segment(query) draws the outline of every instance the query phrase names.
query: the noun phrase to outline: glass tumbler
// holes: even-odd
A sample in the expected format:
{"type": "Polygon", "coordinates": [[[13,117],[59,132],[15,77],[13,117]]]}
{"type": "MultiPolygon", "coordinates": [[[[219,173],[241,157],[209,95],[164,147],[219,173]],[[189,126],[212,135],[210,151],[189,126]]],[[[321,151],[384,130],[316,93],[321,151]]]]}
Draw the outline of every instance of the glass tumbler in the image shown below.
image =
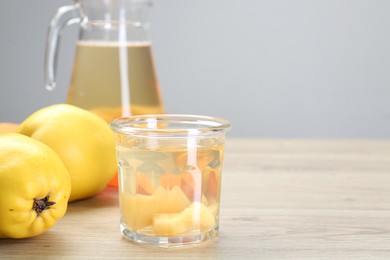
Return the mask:
{"type": "Polygon", "coordinates": [[[120,225],[122,235],[133,241],[165,247],[170,247],[198,243],[217,236],[219,228],[219,213],[221,186],[221,178],[225,136],[231,125],[229,121],[223,119],[204,116],[188,115],[143,115],[117,119],[111,122],[111,128],[115,131],[118,167],[119,195],[120,212],[121,216],[120,225]]]}

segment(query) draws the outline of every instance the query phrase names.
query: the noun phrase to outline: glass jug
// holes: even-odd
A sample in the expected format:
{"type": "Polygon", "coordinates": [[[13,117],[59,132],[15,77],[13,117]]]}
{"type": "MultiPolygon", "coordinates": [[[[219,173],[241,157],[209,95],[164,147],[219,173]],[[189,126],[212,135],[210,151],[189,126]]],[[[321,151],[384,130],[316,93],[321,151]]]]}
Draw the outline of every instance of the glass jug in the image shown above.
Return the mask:
{"type": "Polygon", "coordinates": [[[158,114],[165,113],[160,92],[160,88],[155,69],[149,26],[146,19],[148,11],[152,4],[151,0],[76,0],[74,5],[61,7],[51,21],[49,28],[46,50],[45,69],[46,88],[50,90],[54,89],[56,85],[56,69],[58,49],[58,43],[62,28],[71,24],[78,23],[80,27],[79,39],[76,48],[72,73],[68,94],[66,102],[73,105],[89,110],[99,115],[108,122],[118,117],[143,114],[158,114]]]}

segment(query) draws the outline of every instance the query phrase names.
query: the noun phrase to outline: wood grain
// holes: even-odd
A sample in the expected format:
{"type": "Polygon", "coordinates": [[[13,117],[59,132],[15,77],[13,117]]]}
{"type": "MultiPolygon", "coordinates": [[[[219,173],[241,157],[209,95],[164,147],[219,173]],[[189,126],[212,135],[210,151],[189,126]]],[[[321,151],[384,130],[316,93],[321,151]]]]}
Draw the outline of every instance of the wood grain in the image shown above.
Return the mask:
{"type": "Polygon", "coordinates": [[[164,249],[135,244],[121,237],[119,230],[119,213],[116,190],[110,187],[94,198],[77,202],[71,203],[65,217],[46,233],[34,238],[20,240],[0,239],[0,258],[5,259],[136,259],[312,259],[390,259],[390,140],[280,140],[238,139],[230,138],[227,142],[222,187],[220,234],[218,238],[198,245],[175,249],[164,249]]]}

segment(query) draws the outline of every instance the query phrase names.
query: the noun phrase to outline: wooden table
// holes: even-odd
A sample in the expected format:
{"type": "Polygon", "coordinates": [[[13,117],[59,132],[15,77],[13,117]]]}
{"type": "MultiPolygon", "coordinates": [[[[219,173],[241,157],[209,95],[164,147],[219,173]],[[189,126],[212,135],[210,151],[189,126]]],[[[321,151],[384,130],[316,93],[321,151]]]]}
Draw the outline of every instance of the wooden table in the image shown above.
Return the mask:
{"type": "Polygon", "coordinates": [[[121,258],[126,259],[304,259],[390,259],[390,141],[282,140],[238,139],[230,138],[227,142],[223,179],[220,228],[220,236],[216,239],[199,245],[176,249],[165,249],[135,244],[121,237],[118,226],[119,214],[116,190],[112,188],[107,189],[96,197],[79,202],[71,203],[65,217],[46,233],[34,238],[20,240],[0,239],[0,258],[59,259],[121,258]]]}

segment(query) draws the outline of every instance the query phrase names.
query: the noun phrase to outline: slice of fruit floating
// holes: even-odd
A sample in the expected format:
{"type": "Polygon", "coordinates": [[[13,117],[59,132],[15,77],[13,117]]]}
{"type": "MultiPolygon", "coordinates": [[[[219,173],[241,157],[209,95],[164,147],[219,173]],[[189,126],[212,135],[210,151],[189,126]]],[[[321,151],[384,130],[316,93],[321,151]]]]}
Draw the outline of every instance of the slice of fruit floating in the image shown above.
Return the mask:
{"type": "Polygon", "coordinates": [[[215,218],[210,210],[203,204],[198,202],[195,202],[180,213],[166,214],[155,214],[153,221],[153,228],[155,235],[162,236],[175,236],[184,235],[193,231],[206,231],[214,227],[216,223],[215,218]]]}
{"type": "Polygon", "coordinates": [[[142,228],[152,225],[153,218],[158,209],[158,200],[153,196],[137,194],[121,193],[120,198],[120,203],[121,215],[123,220],[128,227],[132,229],[132,231],[136,231],[142,228]]]}
{"type": "MultiPolygon", "coordinates": [[[[193,166],[191,172],[182,172],[179,174],[165,174],[160,177],[160,184],[163,188],[168,189],[172,189],[175,187],[179,187],[187,197],[191,201],[196,201],[200,202],[202,199],[202,176],[200,171],[193,166]]],[[[192,166],[187,166],[188,168],[192,166]]]]}
{"type": "Polygon", "coordinates": [[[204,205],[203,203],[195,202],[181,212],[183,219],[186,223],[186,225],[190,225],[194,231],[195,230],[205,231],[211,228],[216,225],[215,218],[209,208],[204,205]]]}
{"type": "Polygon", "coordinates": [[[183,192],[178,186],[175,186],[170,190],[165,189],[161,186],[159,186],[153,194],[153,195],[156,199],[158,203],[158,208],[157,212],[160,213],[178,213],[190,205],[190,202],[187,197],[183,192]]]}
{"type": "Polygon", "coordinates": [[[160,213],[162,214],[157,214],[154,216],[153,223],[153,230],[156,236],[171,236],[183,234],[189,231],[190,231],[190,227],[185,225],[187,224],[183,221],[182,215],[179,213],[164,214],[160,213]]]}

